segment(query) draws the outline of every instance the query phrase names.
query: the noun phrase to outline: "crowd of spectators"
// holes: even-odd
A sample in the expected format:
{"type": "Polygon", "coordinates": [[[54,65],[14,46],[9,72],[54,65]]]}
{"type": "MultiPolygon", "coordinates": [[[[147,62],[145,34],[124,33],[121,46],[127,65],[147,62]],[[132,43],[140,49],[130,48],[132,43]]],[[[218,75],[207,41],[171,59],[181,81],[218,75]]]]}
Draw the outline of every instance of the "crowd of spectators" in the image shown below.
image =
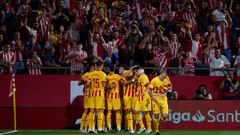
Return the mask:
{"type": "Polygon", "coordinates": [[[97,60],[101,60],[105,62],[106,66],[124,64],[131,66],[137,63],[145,67],[178,68],[169,71],[170,75],[194,75],[204,74],[216,76],[222,76],[223,72],[212,69],[208,71],[200,72],[195,68],[227,68],[234,67],[239,68],[240,62],[239,56],[240,40],[240,0],[78,0],[74,0],[75,4],[68,8],[65,0],[0,0],[0,69],[0,73],[8,73],[14,71],[14,66],[20,73],[25,71],[20,69],[28,68],[27,73],[32,74],[53,73],[52,69],[62,67],[71,67],[71,70],[63,69],[59,72],[66,74],[81,74],[89,61],[97,60]],[[40,67],[51,67],[50,69],[40,70],[40,67]]]}

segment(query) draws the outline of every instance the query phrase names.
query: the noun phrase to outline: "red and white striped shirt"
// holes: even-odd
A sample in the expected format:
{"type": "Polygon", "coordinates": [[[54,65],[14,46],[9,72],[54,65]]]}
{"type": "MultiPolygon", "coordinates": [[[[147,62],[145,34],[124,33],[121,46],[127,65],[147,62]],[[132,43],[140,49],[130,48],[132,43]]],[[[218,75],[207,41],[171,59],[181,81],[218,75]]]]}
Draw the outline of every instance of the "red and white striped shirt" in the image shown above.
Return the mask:
{"type": "Polygon", "coordinates": [[[200,42],[193,40],[192,41],[192,49],[191,47],[192,56],[198,59],[199,60],[203,59],[202,58],[202,55],[201,54],[203,50],[203,46],[200,42]]]}
{"type": "Polygon", "coordinates": [[[69,54],[69,60],[71,64],[71,71],[73,72],[77,71],[81,71],[81,69],[83,66],[83,64],[81,62],[85,59],[87,58],[87,53],[85,51],[81,50],[82,51],[72,50],[69,54]]]}
{"type": "Polygon", "coordinates": [[[191,10],[190,12],[188,11],[183,12],[182,15],[184,21],[188,22],[190,20],[192,23],[192,29],[194,32],[198,29],[197,28],[196,13],[195,12],[191,10]]]}
{"type": "Polygon", "coordinates": [[[169,66],[168,65],[170,60],[170,56],[168,52],[154,51],[153,54],[153,60],[159,63],[157,66],[165,68],[169,66]]]}
{"type": "Polygon", "coordinates": [[[178,42],[174,43],[175,42],[170,42],[169,46],[172,54],[172,59],[174,59],[178,57],[178,54],[180,50],[181,46],[182,45],[178,42]]]}
{"type": "Polygon", "coordinates": [[[27,63],[29,69],[28,72],[29,70],[29,75],[41,75],[41,69],[40,68],[42,65],[41,59],[38,57],[35,59],[29,59],[28,58],[27,63]]]}
{"type": "MultiPolygon", "coordinates": [[[[17,42],[18,41],[12,41],[11,43],[13,46],[11,48],[16,51],[14,51],[15,56],[15,60],[18,61],[23,61],[23,56],[21,50],[16,46],[17,42]]],[[[21,41],[20,42],[20,46],[23,47],[23,45],[21,41]]]]}
{"type": "MultiPolygon", "coordinates": [[[[13,52],[7,52],[4,51],[0,52],[0,61],[2,61],[2,64],[6,64],[15,62],[15,57],[13,52]]],[[[9,65],[9,66],[5,68],[1,68],[0,66],[0,70],[1,72],[5,72],[9,73],[13,71],[13,65],[9,65]]]]}
{"type": "Polygon", "coordinates": [[[224,31],[220,30],[217,32],[217,42],[218,40],[220,44],[222,48],[223,49],[227,49],[231,48],[231,30],[228,28],[227,27],[224,31]]]}
{"type": "Polygon", "coordinates": [[[186,58],[185,58],[183,62],[184,62],[184,69],[185,67],[184,71],[184,75],[188,75],[193,76],[195,75],[195,69],[194,71],[195,65],[194,67],[195,58],[193,57],[188,57],[186,58]]]}

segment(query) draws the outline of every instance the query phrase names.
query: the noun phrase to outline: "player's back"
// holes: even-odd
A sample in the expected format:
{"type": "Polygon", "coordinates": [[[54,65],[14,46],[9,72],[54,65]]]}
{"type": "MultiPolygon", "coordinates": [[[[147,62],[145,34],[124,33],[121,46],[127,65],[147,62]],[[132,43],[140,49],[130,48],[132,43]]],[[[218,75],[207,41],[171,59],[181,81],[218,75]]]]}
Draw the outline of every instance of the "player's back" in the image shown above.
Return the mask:
{"type": "MultiPolygon", "coordinates": [[[[134,97],[135,93],[135,84],[132,82],[124,85],[123,86],[123,96],[126,97],[134,97]]],[[[133,79],[134,78],[134,74],[133,71],[125,71],[128,73],[123,77],[121,78],[125,81],[129,81],[133,79]]]]}
{"type": "Polygon", "coordinates": [[[92,84],[91,83],[92,96],[104,96],[104,92],[106,79],[106,74],[102,71],[95,70],[97,71],[93,71],[91,74],[91,78],[92,84]]]}
{"type": "Polygon", "coordinates": [[[108,93],[108,98],[119,98],[120,97],[119,92],[120,87],[119,86],[119,81],[121,78],[121,76],[117,74],[111,74],[107,76],[107,79],[109,83],[109,85],[114,86],[114,88],[110,89],[108,93]]]}
{"type": "Polygon", "coordinates": [[[137,89],[138,95],[137,93],[139,100],[143,100],[145,98],[149,97],[148,93],[145,94],[145,96],[142,96],[142,95],[147,88],[149,83],[149,80],[147,75],[146,74],[142,74],[138,79],[137,85],[137,89]]]}

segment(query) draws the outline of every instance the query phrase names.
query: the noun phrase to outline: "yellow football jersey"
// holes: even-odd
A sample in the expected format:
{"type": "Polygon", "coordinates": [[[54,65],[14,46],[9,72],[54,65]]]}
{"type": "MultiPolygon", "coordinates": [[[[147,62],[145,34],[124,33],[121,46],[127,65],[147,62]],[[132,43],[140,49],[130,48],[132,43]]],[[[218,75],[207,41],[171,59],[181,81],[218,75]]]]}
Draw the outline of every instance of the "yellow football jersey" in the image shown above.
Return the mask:
{"type": "Polygon", "coordinates": [[[143,98],[148,96],[148,94],[147,94],[144,96],[142,96],[142,95],[147,88],[148,84],[149,84],[149,80],[147,75],[146,74],[142,74],[138,79],[137,84],[137,91],[138,99],[141,101],[145,99],[143,98]]]}
{"type": "Polygon", "coordinates": [[[85,96],[89,96],[90,92],[90,90],[91,86],[87,86],[87,81],[91,81],[91,73],[93,72],[86,72],[81,78],[81,79],[84,83],[84,94],[85,96]]]}
{"type": "Polygon", "coordinates": [[[105,93],[104,92],[106,80],[106,74],[102,71],[101,71],[95,70],[97,71],[93,71],[91,74],[91,92],[92,96],[104,96],[105,93]]]}
{"type": "Polygon", "coordinates": [[[155,93],[165,94],[166,93],[168,89],[165,89],[164,86],[164,81],[162,81],[158,78],[160,77],[156,77],[152,79],[150,84],[149,89],[151,90],[155,93]]]}
{"type": "Polygon", "coordinates": [[[111,89],[108,94],[108,96],[107,94],[108,98],[115,99],[120,98],[119,91],[119,81],[121,78],[121,76],[117,74],[111,74],[107,76],[107,80],[109,83],[109,85],[113,86],[114,84],[115,88],[111,89]]]}

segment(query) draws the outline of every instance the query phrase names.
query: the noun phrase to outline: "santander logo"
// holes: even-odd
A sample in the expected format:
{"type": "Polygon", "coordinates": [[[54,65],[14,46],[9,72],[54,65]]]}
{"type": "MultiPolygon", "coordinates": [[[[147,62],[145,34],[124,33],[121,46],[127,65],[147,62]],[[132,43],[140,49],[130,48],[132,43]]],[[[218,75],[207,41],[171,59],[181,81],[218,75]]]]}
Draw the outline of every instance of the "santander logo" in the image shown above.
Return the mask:
{"type": "Polygon", "coordinates": [[[166,121],[171,122],[175,124],[179,124],[183,122],[192,122],[199,123],[203,122],[208,123],[230,123],[228,122],[235,123],[240,123],[240,112],[237,110],[236,110],[233,112],[216,112],[216,110],[208,110],[205,114],[204,116],[200,110],[198,110],[194,113],[190,112],[175,112],[170,109],[168,117],[166,121]]]}
{"type": "Polygon", "coordinates": [[[198,110],[196,114],[192,116],[192,121],[197,122],[202,122],[206,119],[205,118],[201,113],[199,110],[198,110]]]}

